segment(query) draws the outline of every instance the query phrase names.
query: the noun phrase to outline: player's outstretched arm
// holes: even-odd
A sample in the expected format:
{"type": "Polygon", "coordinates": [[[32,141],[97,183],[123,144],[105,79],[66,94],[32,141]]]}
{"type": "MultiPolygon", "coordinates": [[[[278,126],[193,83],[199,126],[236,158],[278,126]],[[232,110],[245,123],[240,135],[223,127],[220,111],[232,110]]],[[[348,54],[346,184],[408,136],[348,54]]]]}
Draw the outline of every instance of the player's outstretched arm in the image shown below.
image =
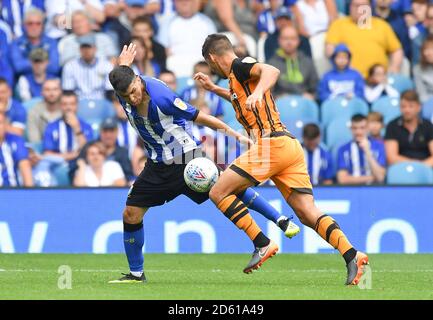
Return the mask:
{"type": "Polygon", "coordinates": [[[209,91],[213,92],[219,96],[229,101],[230,101],[230,92],[228,89],[221,87],[217,85],[211,80],[209,76],[201,72],[199,72],[194,75],[193,79],[200,82],[199,83],[203,86],[203,88],[209,91]]]}
{"type": "Polygon", "coordinates": [[[237,132],[229,126],[217,118],[202,112],[199,112],[194,122],[201,125],[208,127],[215,130],[224,130],[225,134],[234,137],[244,144],[249,145],[253,144],[253,141],[247,137],[237,132]]]}
{"type": "Polygon", "coordinates": [[[257,63],[251,68],[250,75],[251,79],[260,79],[254,91],[246,100],[246,109],[251,110],[258,105],[260,106],[264,93],[272,88],[278,80],[280,72],[278,69],[270,65],[261,63],[257,63]]]}
{"type": "Polygon", "coordinates": [[[119,54],[118,62],[119,66],[123,66],[122,65],[130,67],[132,64],[136,55],[136,45],[132,43],[130,43],[129,46],[124,45],[124,46],[120,55],[119,54]]]}

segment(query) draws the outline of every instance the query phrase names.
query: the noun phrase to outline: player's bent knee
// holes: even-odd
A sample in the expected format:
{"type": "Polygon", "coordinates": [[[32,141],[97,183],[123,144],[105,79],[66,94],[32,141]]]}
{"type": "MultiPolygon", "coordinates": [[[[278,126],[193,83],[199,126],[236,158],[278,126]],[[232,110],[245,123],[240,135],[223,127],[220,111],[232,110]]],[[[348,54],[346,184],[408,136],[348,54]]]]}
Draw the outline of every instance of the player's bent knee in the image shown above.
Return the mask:
{"type": "Polygon", "coordinates": [[[209,194],[209,198],[216,204],[220,203],[224,198],[226,196],[222,190],[216,186],[215,186],[210,190],[209,194]]]}
{"type": "Polygon", "coordinates": [[[142,221],[145,210],[144,210],[141,208],[136,207],[126,206],[123,212],[123,220],[125,223],[132,224],[137,224],[141,222],[142,221]]]}

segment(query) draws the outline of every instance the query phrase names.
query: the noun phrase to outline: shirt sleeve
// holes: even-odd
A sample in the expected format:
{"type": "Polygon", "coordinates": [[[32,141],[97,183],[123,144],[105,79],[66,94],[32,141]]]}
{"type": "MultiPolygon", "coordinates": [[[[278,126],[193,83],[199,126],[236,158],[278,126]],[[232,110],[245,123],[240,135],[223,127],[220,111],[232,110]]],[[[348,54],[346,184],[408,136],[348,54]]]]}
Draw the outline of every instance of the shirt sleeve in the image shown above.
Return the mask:
{"type": "Polygon", "coordinates": [[[382,167],[386,167],[386,155],[385,150],[384,143],[377,141],[377,159],[376,159],[380,166],[381,165],[382,167]]]}
{"type": "Polygon", "coordinates": [[[20,104],[16,104],[14,113],[12,116],[10,120],[12,126],[24,129],[26,127],[27,113],[23,106],[20,104]]]}
{"type": "Polygon", "coordinates": [[[332,179],[334,175],[333,166],[333,162],[332,155],[330,152],[326,151],[325,154],[327,165],[326,169],[324,171],[323,179],[325,180],[332,179]]]}
{"type": "Polygon", "coordinates": [[[389,24],[385,21],[380,21],[384,24],[384,28],[386,43],[386,48],[385,48],[388,53],[392,53],[396,51],[402,47],[400,42],[395,33],[389,24]]]}
{"type": "Polygon", "coordinates": [[[217,117],[222,116],[224,115],[223,102],[221,98],[219,96],[217,100],[217,105],[214,116],[217,117]]]}
{"type": "Polygon", "coordinates": [[[330,25],[326,35],[325,43],[327,43],[335,45],[341,42],[342,42],[341,31],[340,27],[341,23],[342,20],[339,19],[343,19],[345,18],[340,18],[335,21],[330,25]]]}
{"type": "Polygon", "coordinates": [[[258,63],[254,58],[250,57],[247,57],[242,60],[239,58],[234,60],[232,68],[233,68],[233,72],[235,76],[240,83],[244,83],[246,81],[250,79],[250,73],[253,66],[257,63],[258,63]]]}
{"type": "Polygon", "coordinates": [[[16,163],[20,162],[22,160],[28,159],[28,151],[26,147],[25,146],[25,142],[23,138],[19,137],[18,136],[15,142],[16,144],[16,150],[14,154],[14,159],[16,163]]]}
{"type": "Polygon", "coordinates": [[[84,122],[82,122],[81,125],[81,130],[83,133],[88,143],[89,142],[93,140],[93,131],[92,127],[88,124],[84,122]]]}
{"type": "Polygon", "coordinates": [[[386,128],[385,139],[386,140],[398,140],[398,137],[396,133],[395,127],[395,123],[391,122],[391,124],[390,122],[386,128]]]}
{"type": "Polygon", "coordinates": [[[337,171],[344,170],[350,171],[348,165],[345,160],[344,155],[344,149],[342,146],[338,151],[337,169],[337,171]]]}
{"type": "Polygon", "coordinates": [[[56,151],[57,149],[57,144],[54,138],[52,131],[53,130],[51,126],[49,125],[48,125],[45,130],[43,138],[43,150],[46,151],[56,151]]]}

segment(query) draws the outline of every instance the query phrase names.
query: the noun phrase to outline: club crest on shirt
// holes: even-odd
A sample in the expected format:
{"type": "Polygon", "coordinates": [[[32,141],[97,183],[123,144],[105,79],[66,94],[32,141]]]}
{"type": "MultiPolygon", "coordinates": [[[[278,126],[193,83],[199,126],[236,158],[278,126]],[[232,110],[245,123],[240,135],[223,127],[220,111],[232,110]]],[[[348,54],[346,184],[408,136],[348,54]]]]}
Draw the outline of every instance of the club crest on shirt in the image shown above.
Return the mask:
{"type": "Polygon", "coordinates": [[[182,110],[186,110],[187,108],[187,107],[186,103],[179,98],[176,98],[173,103],[176,107],[182,110]]]}

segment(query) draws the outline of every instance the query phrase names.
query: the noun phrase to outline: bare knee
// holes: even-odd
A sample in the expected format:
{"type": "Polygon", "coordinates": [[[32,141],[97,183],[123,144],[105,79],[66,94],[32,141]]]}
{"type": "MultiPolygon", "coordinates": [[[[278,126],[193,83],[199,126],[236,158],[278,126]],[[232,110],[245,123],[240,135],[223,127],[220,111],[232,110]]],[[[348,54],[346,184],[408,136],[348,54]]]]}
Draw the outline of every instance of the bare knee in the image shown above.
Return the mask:
{"type": "Polygon", "coordinates": [[[309,195],[298,194],[294,197],[289,197],[289,203],[299,219],[301,223],[312,228],[314,228],[318,218],[322,215],[320,211],[314,203],[313,197],[309,195]]]}
{"type": "Polygon", "coordinates": [[[126,206],[123,212],[123,220],[125,223],[132,224],[136,224],[140,223],[143,219],[143,216],[146,210],[142,208],[127,206],[126,206]]]}
{"type": "Polygon", "coordinates": [[[220,188],[216,185],[210,190],[209,194],[209,198],[217,205],[227,196],[226,192],[224,192],[222,188],[220,188]]]}

